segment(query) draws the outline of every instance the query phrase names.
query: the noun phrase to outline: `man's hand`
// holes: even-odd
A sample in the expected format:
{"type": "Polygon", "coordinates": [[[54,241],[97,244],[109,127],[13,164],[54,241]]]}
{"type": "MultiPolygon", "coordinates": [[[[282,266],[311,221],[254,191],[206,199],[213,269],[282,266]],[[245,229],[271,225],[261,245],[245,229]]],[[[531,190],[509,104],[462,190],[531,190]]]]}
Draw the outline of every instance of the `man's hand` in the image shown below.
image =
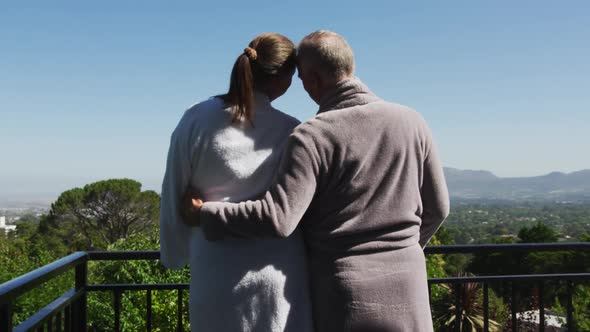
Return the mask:
{"type": "Polygon", "coordinates": [[[200,226],[200,210],[204,203],[200,198],[201,196],[196,190],[191,187],[188,187],[181,200],[179,208],[182,219],[184,223],[190,226],[200,226]]]}

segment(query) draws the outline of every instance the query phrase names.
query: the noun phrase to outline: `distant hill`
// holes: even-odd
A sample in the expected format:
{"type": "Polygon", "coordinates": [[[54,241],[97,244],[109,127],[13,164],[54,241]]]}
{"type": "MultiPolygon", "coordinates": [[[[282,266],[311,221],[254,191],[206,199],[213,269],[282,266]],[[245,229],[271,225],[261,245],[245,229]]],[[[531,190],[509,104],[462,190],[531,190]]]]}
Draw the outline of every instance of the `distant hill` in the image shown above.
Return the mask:
{"type": "Polygon", "coordinates": [[[488,171],[480,170],[463,170],[452,168],[444,168],[445,173],[451,197],[457,199],[480,199],[530,201],[544,200],[553,201],[586,201],[590,202],[590,169],[569,173],[553,172],[543,176],[529,177],[501,178],[488,171]]]}

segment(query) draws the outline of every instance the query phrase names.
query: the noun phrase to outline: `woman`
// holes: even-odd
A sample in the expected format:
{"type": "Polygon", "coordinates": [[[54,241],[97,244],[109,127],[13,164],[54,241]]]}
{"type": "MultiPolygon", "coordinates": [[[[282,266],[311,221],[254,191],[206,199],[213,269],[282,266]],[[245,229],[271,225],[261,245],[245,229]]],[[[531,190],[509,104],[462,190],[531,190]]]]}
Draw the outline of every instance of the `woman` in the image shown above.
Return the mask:
{"type": "Polygon", "coordinates": [[[301,235],[297,233],[285,240],[249,240],[238,237],[217,243],[207,241],[198,227],[191,228],[183,224],[179,210],[180,201],[185,190],[190,187],[196,188],[206,200],[236,202],[256,197],[265,191],[270,184],[277,168],[283,146],[292,129],[299,124],[297,120],[273,108],[270,102],[284,94],[289,87],[296,67],[295,48],[290,40],[280,34],[266,33],[256,37],[238,58],[233,66],[228,93],[210,99],[192,107],[186,112],[172,135],[165,176],[162,188],[160,227],[162,264],[170,268],[180,268],[191,263],[190,308],[191,331],[233,332],[238,331],[289,331],[304,332],[312,330],[311,315],[304,244],[301,235]]]}

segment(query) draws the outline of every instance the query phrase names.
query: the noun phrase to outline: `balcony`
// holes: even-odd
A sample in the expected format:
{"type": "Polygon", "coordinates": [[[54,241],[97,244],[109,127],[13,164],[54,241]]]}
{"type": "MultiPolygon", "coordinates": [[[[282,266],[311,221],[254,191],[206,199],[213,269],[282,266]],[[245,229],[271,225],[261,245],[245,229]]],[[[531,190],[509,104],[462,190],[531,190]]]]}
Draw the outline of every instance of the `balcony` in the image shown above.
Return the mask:
{"type": "MultiPolygon", "coordinates": [[[[0,331],[86,331],[89,324],[87,297],[94,292],[108,292],[112,294],[113,323],[112,331],[121,331],[122,295],[131,292],[145,292],[145,331],[155,330],[152,306],[152,295],[154,291],[167,291],[176,293],[176,311],[174,318],[177,331],[183,331],[188,319],[184,299],[189,290],[189,284],[88,284],[89,262],[104,261],[159,260],[159,251],[102,251],[98,252],[77,252],[10,281],[0,285],[0,331]],[[67,273],[74,273],[72,288],[15,327],[13,323],[13,311],[16,300],[28,291],[41,287],[47,282],[67,273]]],[[[483,331],[498,329],[490,318],[490,291],[492,287],[500,290],[509,302],[509,310],[507,322],[501,329],[512,331],[574,331],[574,286],[588,283],[590,279],[590,272],[579,271],[574,273],[565,273],[501,275],[461,276],[429,279],[430,294],[442,285],[452,294],[453,319],[457,322],[462,322],[461,316],[465,314],[464,306],[468,304],[465,292],[468,288],[479,287],[482,293],[481,305],[483,309],[483,331]],[[566,290],[565,303],[566,312],[563,318],[559,320],[558,326],[547,324],[557,318],[545,310],[545,302],[551,295],[547,290],[550,286],[552,290],[561,287],[566,290]],[[521,307],[524,288],[534,290],[536,311],[521,307]]],[[[426,256],[437,254],[446,255],[459,254],[464,255],[515,254],[558,252],[590,252],[590,243],[574,243],[513,244],[434,246],[426,247],[426,256]]],[[[451,330],[462,331],[461,324],[454,324],[451,330]]]]}

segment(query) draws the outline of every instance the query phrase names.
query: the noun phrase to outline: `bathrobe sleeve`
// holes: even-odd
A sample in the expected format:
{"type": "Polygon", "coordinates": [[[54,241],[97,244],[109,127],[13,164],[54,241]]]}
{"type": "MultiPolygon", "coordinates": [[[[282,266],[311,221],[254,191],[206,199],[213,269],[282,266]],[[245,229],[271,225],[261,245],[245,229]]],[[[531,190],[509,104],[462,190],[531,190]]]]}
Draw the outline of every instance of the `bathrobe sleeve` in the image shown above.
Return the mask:
{"type": "Polygon", "coordinates": [[[190,227],[183,223],[179,211],[179,204],[182,196],[189,184],[191,173],[191,164],[190,159],[191,153],[188,142],[189,136],[187,130],[188,115],[186,113],[173,133],[170,141],[170,145],[167,158],[166,169],[161,192],[160,221],[160,243],[161,263],[168,268],[175,269],[181,268],[189,263],[189,245],[190,227]]]}
{"type": "Polygon", "coordinates": [[[441,162],[429,128],[425,124],[426,138],[426,156],[423,167],[423,181],[421,191],[421,198],[423,206],[422,220],[420,228],[420,236],[419,243],[424,248],[428,242],[438,229],[449,214],[450,205],[449,200],[449,196],[441,162]]]}
{"type": "Polygon", "coordinates": [[[222,240],[226,235],[231,234],[246,237],[288,237],[295,229],[311,202],[316,190],[317,177],[319,168],[317,155],[310,152],[315,150],[312,145],[305,142],[302,134],[295,132],[288,139],[276,177],[272,185],[259,200],[236,203],[216,202],[208,202],[203,205],[200,216],[204,234],[209,241],[222,240]]]}

